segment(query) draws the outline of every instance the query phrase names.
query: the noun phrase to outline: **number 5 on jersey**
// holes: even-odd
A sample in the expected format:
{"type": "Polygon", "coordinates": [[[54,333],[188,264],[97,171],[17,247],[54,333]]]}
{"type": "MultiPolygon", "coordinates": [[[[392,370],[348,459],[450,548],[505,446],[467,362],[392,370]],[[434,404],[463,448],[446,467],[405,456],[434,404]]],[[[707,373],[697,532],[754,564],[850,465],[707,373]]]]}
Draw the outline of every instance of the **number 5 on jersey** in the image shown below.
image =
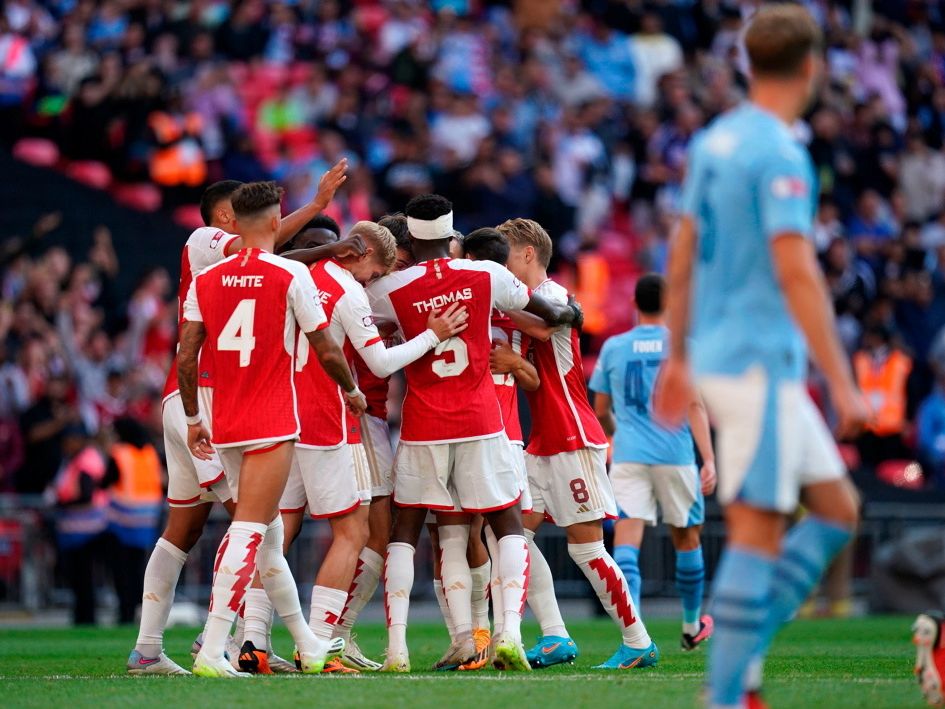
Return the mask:
{"type": "Polygon", "coordinates": [[[465,341],[457,337],[452,337],[447,340],[439,343],[433,352],[438,357],[432,361],[432,370],[438,377],[445,378],[458,376],[469,366],[468,349],[465,341]],[[453,357],[443,356],[450,352],[453,357]]]}
{"type": "Polygon", "coordinates": [[[256,299],[244,299],[239,302],[217,338],[217,351],[234,351],[239,352],[239,367],[246,367],[250,365],[252,352],[255,347],[254,326],[256,299]]]}

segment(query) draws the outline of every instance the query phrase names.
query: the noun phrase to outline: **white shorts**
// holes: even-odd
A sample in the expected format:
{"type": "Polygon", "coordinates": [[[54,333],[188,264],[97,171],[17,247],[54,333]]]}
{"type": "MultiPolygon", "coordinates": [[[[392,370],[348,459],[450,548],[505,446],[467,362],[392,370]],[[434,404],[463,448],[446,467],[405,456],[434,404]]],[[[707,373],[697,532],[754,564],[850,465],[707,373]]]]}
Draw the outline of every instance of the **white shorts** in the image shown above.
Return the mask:
{"type": "MultiPolygon", "coordinates": [[[[181,398],[178,391],[165,400],[162,411],[163,429],[168,475],[167,503],[174,507],[189,507],[216,501],[225,502],[231,499],[231,493],[224,475],[222,463],[216,454],[209,460],[202,460],[193,456],[188,446],[186,418],[181,398]]],[[[209,415],[211,408],[212,389],[208,387],[197,387],[201,411],[208,429],[210,424],[209,415]]]]}
{"type": "Polygon", "coordinates": [[[741,375],[701,377],[697,383],[717,433],[718,498],[722,505],[740,500],[755,507],[789,513],[797,507],[801,488],[813,484],[842,479],[847,474],[833,438],[802,382],[771,380],[762,366],[754,366],[741,375]]]}
{"type": "Polygon", "coordinates": [[[332,449],[313,449],[296,446],[295,454],[287,483],[279,504],[280,511],[284,513],[302,512],[307,508],[311,518],[318,519],[337,517],[350,513],[363,504],[369,504],[371,499],[370,476],[366,454],[361,444],[342,445],[332,449]]]}
{"type": "Polygon", "coordinates": [[[460,510],[471,513],[486,513],[501,510],[515,505],[521,497],[522,489],[511,445],[503,433],[490,438],[431,445],[399,444],[394,463],[394,502],[401,507],[420,507],[438,511],[451,511],[460,510]]]}
{"type": "Polygon", "coordinates": [[[238,500],[239,479],[244,456],[261,454],[269,451],[287,442],[295,442],[295,438],[279,439],[266,440],[244,445],[216,448],[224,469],[231,494],[234,501],[238,500]]]}
{"type": "Polygon", "coordinates": [[[362,440],[370,466],[371,498],[383,497],[391,495],[393,491],[393,471],[394,453],[390,438],[389,424],[386,420],[365,414],[361,420],[362,440]]]}
{"type": "Polygon", "coordinates": [[[523,512],[527,513],[532,511],[532,499],[525,459],[524,444],[520,442],[513,442],[511,445],[517,472],[519,476],[519,483],[522,489],[522,496],[520,501],[520,505],[523,512]]]}
{"type": "Polygon", "coordinates": [[[612,466],[610,478],[621,518],[640,519],[654,526],[660,516],[663,523],[679,528],[690,527],[704,523],[704,504],[698,469],[693,465],[656,465],[636,463],[617,463],[612,466]]]}
{"type": "Polygon", "coordinates": [[[606,471],[606,449],[585,448],[550,456],[537,456],[525,453],[525,457],[532,500],[532,512],[542,514],[559,527],[566,527],[579,523],[618,518],[612,487],[606,471]]]}

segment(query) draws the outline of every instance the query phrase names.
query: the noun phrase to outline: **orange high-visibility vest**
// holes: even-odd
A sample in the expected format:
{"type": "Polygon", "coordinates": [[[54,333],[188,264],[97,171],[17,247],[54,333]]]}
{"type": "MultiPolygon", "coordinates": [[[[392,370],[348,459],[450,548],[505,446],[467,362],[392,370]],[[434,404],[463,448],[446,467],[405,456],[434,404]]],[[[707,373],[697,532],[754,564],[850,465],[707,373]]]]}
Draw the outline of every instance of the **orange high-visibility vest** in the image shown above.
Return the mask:
{"type": "Polygon", "coordinates": [[[610,273],[610,268],[606,258],[599,254],[587,252],[579,254],[577,258],[577,288],[576,297],[584,311],[584,322],[583,331],[589,334],[600,334],[607,328],[607,317],[604,309],[607,301],[610,273]]]}
{"type": "Polygon", "coordinates": [[[162,501],[161,466],[160,460],[153,446],[149,444],[140,449],[128,443],[115,443],[110,452],[117,465],[119,472],[119,480],[111,489],[113,500],[129,507],[158,504],[162,501]]]}
{"type": "Polygon", "coordinates": [[[903,431],[906,420],[906,383],[912,368],[912,361],[909,356],[899,350],[892,350],[887,358],[877,363],[868,353],[861,351],[855,354],[853,360],[857,382],[871,411],[872,421],[867,425],[868,430],[878,435],[893,435],[903,431]]]}
{"type": "Polygon", "coordinates": [[[199,135],[201,128],[200,116],[194,114],[188,114],[180,119],[163,112],[154,112],[149,117],[148,121],[161,147],[156,148],[150,158],[150,172],[152,180],[160,185],[167,186],[187,185],[196,186],[203,183],[207,176],[207,167],[203,153],[193,137],[199,135]]]}

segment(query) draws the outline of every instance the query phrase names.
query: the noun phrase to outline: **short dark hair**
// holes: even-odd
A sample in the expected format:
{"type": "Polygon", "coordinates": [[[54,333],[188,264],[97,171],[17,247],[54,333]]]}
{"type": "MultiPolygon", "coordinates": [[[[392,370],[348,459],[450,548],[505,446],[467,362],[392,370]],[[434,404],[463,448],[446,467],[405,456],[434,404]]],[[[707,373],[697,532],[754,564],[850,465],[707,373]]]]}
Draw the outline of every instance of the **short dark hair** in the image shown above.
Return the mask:
{"type": "Polygon", "coordinates": [[[510,251],[509,241],[496,228],[487,227],[477,229],[466,236],[463,242],[464,254],[471,255],[477,260],[491,261],[503,265],[507,263],[510,251]]]}
{"type": "Polygon", "coordinates": [[[791,4],[781,4],[762,8],[753,17],[745,33],[744,42],[753,75],[789,78],[797,74],[806,58],[813,52],[819,51],[823,43],[822,32],[811,14],[803,6],[791,4]]]}
{"type": "Polygon", "coordinates": [[[303,226],[298,232],[301,233],[310,229],[324,229],[332,232],[340,238],[341,234],[341,227],[335,219],[326,214],[318,214],[303,226]]]}
{"type": "Polygon", "coordinates": [[[283,191],[274,181],[248,183],[241,186],[233,193],[231,200],[236,217],[251,217],[273,206],[280,204],[283,191]]]}
{"type": "Polygon", "coordinates": [[[443,196],[435,194],[425,194],[414,197],[410,200],[406,206],[405,210],[406,216],[417,219],[426,220],[432,220],[449,213],[453,210],[453,206],[451,202],[443,196]]]}
{"type": "Polygon", "coordinates": [[[200,212],[203,221],[206,226],[210,226],[213,219],[213,212],[219,202],[231,196],[243,183],[235,180],[223,180],[212,184],[205,189],[201,198],[200,205],[200,212]]]}
{"type": "Polygon", "coordinates": [[[665,280],[660,274],[650,273],[641,277],[637,282],[635,288],[635,300],[638,310],[642,313],[648,315],[658,315],[663,311],[664,303],[665,280]]]}
{"type": "Polygon", "coordinates": [[[397,247],[412,253],[412,246],[411,239],[407,225],[405,216],[399,213],[382,216],[377,223],[382,226],[387,228],[393,235],[395,239],[397,247]]]}

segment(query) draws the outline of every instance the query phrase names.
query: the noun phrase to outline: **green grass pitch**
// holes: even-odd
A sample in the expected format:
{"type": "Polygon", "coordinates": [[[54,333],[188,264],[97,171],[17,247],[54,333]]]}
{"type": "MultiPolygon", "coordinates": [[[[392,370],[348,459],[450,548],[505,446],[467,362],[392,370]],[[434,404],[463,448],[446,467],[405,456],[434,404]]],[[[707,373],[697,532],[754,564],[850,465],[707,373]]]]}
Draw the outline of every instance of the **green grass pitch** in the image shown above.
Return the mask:
{"type": "MultiPolygon", "coordinates": [[[[528,709],[630,707],[645,709],[698,707],[706,652],[684,653],[678,649],[678,624],[672,620],[652,620],[648,625],[663,654],[657,668],[619,672],[594,671],[591,665],[608,657],[617,646],[617,633],[607,620],[569,623],[582,652],[576,664],[523,674],[501,674],[492,670],[476,673],[433,673],[426,670],[446,648],[446,634],[441,625],[412,624],[408,635],[415,671],[412,675],[298,676],[259,677],[240,681],[211,680],[188,677],[130,677],[124,674],[124,663],[136,636],[133,628],[0,631],[0,689],[5,707],[145,707],[214,709],[218,707],[397,707],[451,709],[463,707],[528,709]]],[[[914,656],[910,642],[909,617],[797,621],[777,638],[768,667],[765,695],[773,709],[823,707],[891,708],[925,706],[911,673],[914,656]]],[[[196,630],[173,629],[166,638],[167,653],[189,668],[189,647],[196,630]]],[[[361,627],[358,640],[366,654],[380,658],[385,632],[379,625],[361,627]]],[[[275,648],[287,657],[291,644],[283,627],[276,630],[275,648]]],[[[537,634],[533,624],[525,624],[526,639],[537,634]]]]}

